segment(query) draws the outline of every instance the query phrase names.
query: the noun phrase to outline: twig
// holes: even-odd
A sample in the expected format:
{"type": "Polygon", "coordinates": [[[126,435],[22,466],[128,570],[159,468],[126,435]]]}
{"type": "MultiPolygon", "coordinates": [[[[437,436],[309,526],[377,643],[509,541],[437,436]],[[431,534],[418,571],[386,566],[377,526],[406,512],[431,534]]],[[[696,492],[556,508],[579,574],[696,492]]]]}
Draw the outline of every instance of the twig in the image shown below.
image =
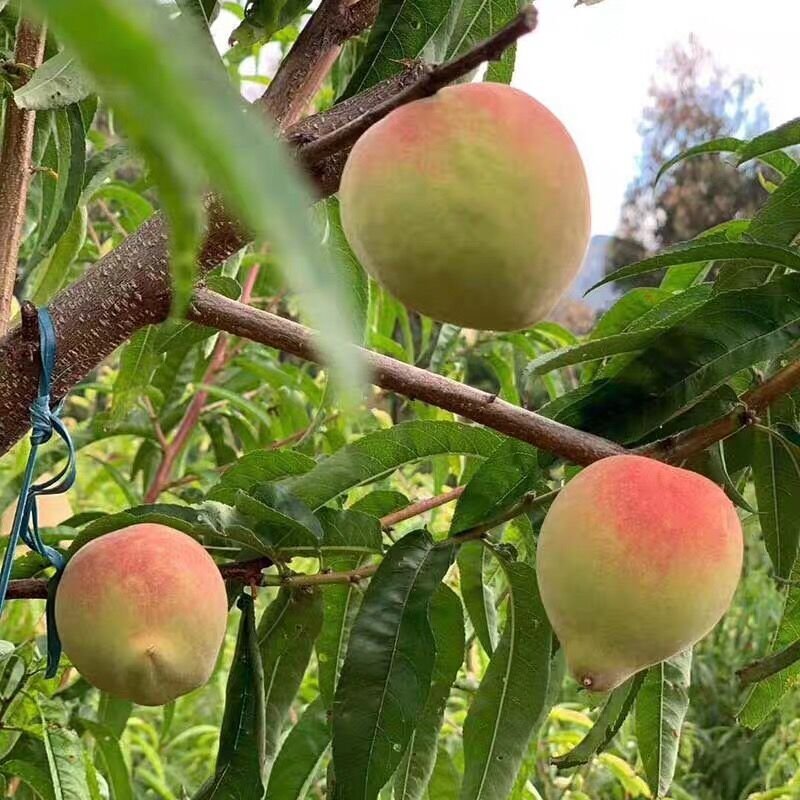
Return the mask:
{"type": "MultiPolygon", "coordinates": [[[[223,579],[239,580],[247,584],[255,578],[260,579],[262,571],[273,565],[273,560],[265,556],[260,558],[241,562],[234,562],[221,565],[219,569],[223,579]]],[[[18,579],[10,582],[6,599],[47,599],[47,580],[34,578],[28,579],[18,579]]]]}
{"type": "Polygon", "coordinates": [[[640,454],[668,462],[679,463],[714,444],[757,422],[758,413],[765,409],[779,398],[791,392],[800,386],[800,361],[794,361],[781,369],[761,384],[743,395],[737,408],[730,413],[706,425],[695,428],[673,437],[644,446],[636,451],[640,454]]]}
{"type": "Polygon", "coordinates": [[[303,29],[263,95],[257,102],[276,123],[279,131],[283,131],[302,116],[323,84],[341,50],[342,45],[350,38],[357,35],[370,26],[376,17],[379,4],[378,0],[359,0],[352,4],[344,0],[323,0],[303,29]]]}
{"type": "Polygon", "coordinates": [[[743,687],[765,679],[777,673],[790,666],[800,659],[800,641],[795,641],[783,650],[752,663],[737,671],[737,675],[743,687]]]}
{"type": "MultiPolygon", "coordinates": [[[[370,564],[355,570],[338,572],[324,572],[308,575],[304,574],[266,579],[266,584],[296,587],[346,583],[359,583],[375,574],[381,564],[370,564]]],[[[544,505],[552,500],[558,492],[554,491],[541,495],[528,495],[501,516],[489,522],[478,525],[442,541],[440,545],[460,544],[482,538],[493,529],[540,505],[544,505]]]]}
{"type": "MultiPolygon", "coordinates": [[[[0,336],[4,335],[9,327],[11,303],[16,279],[19,247],[27,200],[34,132],[35,111],[18,108],[10,98],[6,104],[2,144],[0,148],[0,336]]],[[[25,66],[33,70],[41,64],[46,38],[45,29],[23,19],[18,24],[14,57],[16,64],[25,66]]],[[[28,78],[21,78],[19,85],[23,85],[28,78]]]]}
{"type": "MultiPolygon", "coordinates": [[[[194,396],[188,406],[173,438],[168,444],[162,446],[162,458],[153,480],[144,497],[144,503],[149,504],[154,503],[170,482],[174,465],[194,432],[205,407],[209,392],[202,388],[194,396]]],[[[229,337],[221,333],[217,339],[202,381],[206,386],[212,384],[220,372],[225,368],[230,356],[230,344],[229,337]]],[[[254,265],[248,274],[242,292],[242,302],[246,304],[250,299],[259,271],[259,265],[254,265]]]]}
{"type": "Polygon", "coordinates": [[[301,144],[298,149],[300,158],[305,161],[316,162],[353,144],[365,131],[392,111],[407,103],[432,95],[453,81],[478,67],[486,61],[499,58],[505,50],[521,37],[535,29],[537,21],[537,12],[533,6],[528,6],[504,28],[459,58],[438,66],[420,65],[418,79],[383,102],[367,110],[363,114],[328,134],[306,144],[301,144]]]}
{"type": "Polygon", "coordinates": [[[452,491],[419,501],[397,511],[383,517],[381,521],[384,530],[388,530],[397,524],[427,512],[428,511],[454,501],[458,499],[464,492],[464,486],[460,486],[452,491]]]}
{"type": "MultiPolygon", "coordinates": [[[[587,464],[604,457],[625,452],[619,445],[597,436],[574,429],[502,400],[491,394],[431,372],[361,348],[355,348],[354,357],[362,358],[369,370],[374,384],[399,394],[443,408],[510,436],[527,442],[578,464],[587,464]]],[[[314,344],[315,332],[297,323],[239,303],[202,288],[196,292],[187,315],[193,321],[271,346],[306,360],[320,362],[314,344]]]]}

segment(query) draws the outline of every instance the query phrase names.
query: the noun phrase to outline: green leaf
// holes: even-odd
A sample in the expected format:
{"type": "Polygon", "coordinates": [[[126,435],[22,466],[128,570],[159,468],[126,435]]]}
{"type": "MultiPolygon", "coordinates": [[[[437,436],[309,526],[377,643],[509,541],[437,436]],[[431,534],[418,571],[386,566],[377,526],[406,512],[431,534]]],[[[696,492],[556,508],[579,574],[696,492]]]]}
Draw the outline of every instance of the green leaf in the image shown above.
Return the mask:
{"type": "Polygon", "coordinates": [[[92,91],[91,81],[72,55],[66,51],[62,51],[44,62],[34,73],[29,81],[14,92],[14,102],[18,107],[35,110],[61,108],[85,99],[92,91]]]}
{"type": "Polygon", "coordinates": [[[323,530],[321,549],[326,554],[333,554],[339,551],[349,553],[361,552],[365,554],[381,553],[383,548],[380,521],[376,517],[352,509],[339,511],[324,507],[316,513],[323,530]]]}
{"type": "Polygon", "coordinates": [[[42,255],[58,241],[69,225],[79,201],[83,183],[85,167],[85,129],[79,106],[73,104],[65,108],[54,111],[51,115],[52,124],[51,138],[57,154],[56,171],[58,176],[50,202],[43,210],[47,217],[46,222],[43,220],[37,245],[37,254],[42,255]]]}
{"type": "Polygon", "coordinates": [[[411,502],[406,495],[400,492],[392,490],[376,490],[369,493],[354,503],[349,509],[374,516],[380,518],[390,514],[408,506],[411,502]]]}
{"type": "Polygon", "coordinates": [[[791,244],[800,232],[800,169],[796,168],[769,197],[754,217],[748,230],[750,236],[761,242],[767,242],[787,246],[791,244]]]}
{"type": "Polygon", "coordinates": [[[369,281],[366,273],[350,247],[342,227],[338,198],[330,198],[325,201],[327,221],[327,230],[325,243],[336,255],[335,261],[340,264],[343,280],[352,299],[354,313],[352,319],[354,341],[360,344],[364,343],[367,332],[367,315],[369,300],[369,281]]]}
{"type": "MultiPolygon", "coordinates": [[[[451,17],[451,31],[446,56],[449,59],[460,55],[486,39],[510,22],[519,11],[519,0],[458,0],[452,4],[451,17]]],[[[498,78],[487,79],[503,79],[508,66],[507,60],[504,69],[499,69],[498,78]]]]}
{"type": "Polygon", "coordinates": [[[307,472],[315,466],[314,459],[292,450],[261,450],[248,453],[239,459],[226,470],[219,482],[208,493],[208,499],[232,505],[238,490],[249,492],[253,487],[292,476],[297,476],[307,472]]]}
{"type": "Polygon", "coordinates": [[[676,767],[681,730],[689,703],[688,693],[691,675],[692,651],[687,650],[660,664],[649,668],[636,700],[636,733],[640,754],[649,786],[654,795],[661,797],[668,793],[676,767]]]}
{"type": "Polygon", "coordinates": [[[457,561],[459,570],[461,595],[476,635],[485,652],[490,656],[494,651],[497,644],[498,633],[494,594],[486,577],[486,562],[490,557],[490,553],[482,542],[467,542],[458,549],[457,561]]]}
{"type": "Polygon", "coordinates": [[[739,157],[738,162],[741,165],[759,156],[778,150],[791,147],[800,143],[800,118],[796,118],[752,139],[741,146],[738,153],[739,157]]]}
{"type": "Polygon", "coordinates": [[[514,506],[541,481],[538,466],[538,453],[534,447],[515,439],[504,439],[478,468],[466,486],[456,505],[449,535],[455,535],[487,521],[497,518],[514,506]]]}
{"type": "Polygon", "coordinates": [[[447,585],[441,585],[431,599],[429,616],[435,642],[436,653],[428,697],[397,771],[394,782],[394,800],[422,800],[436,761],[438,737],[451,687],[463,662],[465,649],[465,636],[462,606],[458,597],[447,585]]]}
{"type": "Polygon", "coordinates": [[[665,268],[717,260],[748,260],[763,261],[796,270],[800,269],[800,253],[787,247],[752,241],[734,241],[703,243],[693,240],[657,255],[623,267],[607,275],[588,289],[587,293],[610,282],[654,272],[665,268]]]}
{"type": "Polygon", "coordinates": [[[731,137],[722,137],[689,148],[681,152],[666,162],[658,171],[655,182],[657,182],[666,172],[679,163],[688,159],[703,155],[725,153],[738,153],[740,147],[745,144],[743,140],[731,137]]]}
{"type": "Polygon", "coordinates": [[[107,179],[113,176],[115,172],[123,166],[136,161],[136,156],[125,143],[117,143],[109,147],[93,154],[86,163],[80,200],[83,205],[88,204],[107,179]]]}
{"type": "Polygon", "coordinates": [[[493,800],[507,796],[513,785],[531,737],[545,709],[550,673],[552,633],[539,597],[535,572],[528,564],[500,561],[509,583],[508,609],[503,637],[495,651],[465,720],[463,731],[465,771],[460,800],[493,800]]]}
{"type": "Polygon", "coordinates": [[[80,739],[75,731],[56,725],[49,725],[42,714],[42,744],[44,749],[52,793],[55,800],[84,800],[89,794],[86,772],[83,760],[83,750],[80,739]]]}
{"type": "Polygon", "coordinates": [[[456,453],[486,458],[499,444],[501,437],[486,429],[455,422],[435,421],[412,421],[370,434],[343,448],[330,457],[320,462],[315,468],[290,483],[292,491],[310,507],[318,508],[351,488],[379,479],[406,464],[436,455],[456,453]]]}
{"type": "Polygon", "coordinates": [[[267,131],[261,111],[247,107],[208,48],[207,34],[181,16],[175,18],[165,5],[154,1],[132,5],[124,0],[75,0],[66,6],[59,0],[37,0],[36,6],[48,16],[48,22],[79,59],[124,124],[125,131],[158,169],[162,199],[173,210],[184,209],[198,188],[208,182],[221,193],[223,202],[256,236],[273,241],[290,284],[302,297],[315,325],[322,330],[319,342],[334,374],[351,387],[361,382],[362,365],[346,345],[349,341],[350,302],[307,217],[312,198],[300,172],[281,143],[267,131]],[[167,177],[181,181],[178,187],[164,181],[167,177]]]}
{"type": "Polygon", "coordinates": [[[148,326],[137,331],[121,351],[118,371],[113,386],[114,416],[119,420],[129,410],[135,399],[144,394],[144,390],[150,383],[153,373],[160,361],[160,355],[156,352],[155,347],[158,334],[156,326],[148,326]]]}
{"type": "Polygon", "coordinates": [[[444,57],[448,34],[447,20],[452,3],[448,0],[428,0],[424,4],[401,0],[385,0],[380,5],[379,14],[372,28],[360,63],[340,100],[357,94],[402,70],[406,62],[420,59],[431,62],[439,61],[444,57]]]}
{"type": "Polygon", "coordinates": [[[458,800],[460,792],[461,777],[450,753],[443,747],[439,747],[433,771],[429,783],[427,796],[428,800],[458,800]]]}
{"type": "Polygon", "coordinates": [[[98,720],[105,730],[109,730],[116,739],[120,738],[130,716],[134,705],[131,701],[113,697],[103,692],[100,697],[98,708],[98,720]]]}
{"type": "Polygon", "coordinates": [[[369,585],[351,633],[349,645],[336,692],[333,711],[333,756],[335,768],[337,797],[341,800],[374,800],[399,764],[425,705],[435,661],[435,641],[428,616],[430,602],[451,562],[453,547],[436,545],[427,532],[417,530],[407,535],[389,550],[369,585]]]}
{"type": "Polygon", "coordinates": [[[124,759],[118,738],[108,728],[97,722],[83,718],[79,720],[80,726],[91,734],[100,752],[104,768],[104,774],[108,779],[111,796],[114,800],[132,800],[133,795],[128,768],[124,759]]]}
{"type": "Polygon", "coordinates": [[[268,774],[277,755],[284,722],[307,668],[314,644],[322,626],[323,601],[320,589],[302,588],[297,589],[281,588],[277,597],[265,611],[259,623],[257,635],[264,671],[264,691],[266,715],[266,769],[268,774]]]}
{"type": "Polygon", "coordinates": [[[291,495],[282,487],[266,484],[255,489],[249,494],[239,490],[234,507],[252,522],[251,526],[265,545],[276,551],[286,547],[316,548],[321,544],[323,533],[320,523],[307,507],[291,495]]]}
{"type": "Polygon", "coordinates": [[[262,800],[265,788],[265,740],[266,732],[264,690],[265,685],[255,621],[255,615],[252,596],[241,594],[238,602],[241,612],[236,648],[228,678],[219,747],[214,776],[195,794],[195,800],[262,800]]]}
{"type": "Polygon", "coordinates": [[[752,455],[753,481],[755,489],[762,535],[776,574],[782,578],[788,578],[796,559],[800,537],[800,448],[776,433],[766,430],[779,423],[793,424],[795,420],[794,404],[787,396],[766,409],[762,415],[762,422],[766,429],[759,427],[753,430],[753,450],[752,455]]]}
{"type": "MultiPolygon", "coordinates": [[[[785,695],[797,687],[800,674],[800,662],[796,662],[751,687],[741,710],[738,715],[738,722],[749,728],[756,728],[766,721],[785,695]]],[[[800,640],[800,558],[795,562],[790,576],[781,619],[770,648],[770,654],[779,653],[800,640]]]]}
{"type": "Polygon", "coordinates": [[[638,441],[695,406],[739,371],[782,354],[795,342],[800,318],[800,276],[789,275],[761,286],[716,294],[658,337],[638,355],[607,379],[599,379],[544,406],[541,412],[565,424],[596,433],[624,444],[638,441]]]}
{"type": "Polygon", "coordinates": [[[38,306],[45,306],[66,284],[69,279],[69,268],[78,255],[85,241],[87,230],[87,211],[85,206],[79,206],[75,211],[66,229],[48,257],[39,264],[29,280],[30,287],[25,289],[32,303],[38,306]]]}
{"type": "Polygon", "coordinates": [[[605,749],[617,733],[633,707],[634,702],[645,678],[646,671],[641,671],[611,692],[593,726],[579,743],[567,753],[552,760],[558,767],[566,769],[588,763],[594,755],[605,749]]]}
{"type": "Polygon", "coordinates": [[[301,717],[285,739],[272,769],[267,790],[266,800],[304,800],[315,778],[320,771],[323,759],[330,745],[330,732],[325,705],[319,696],[305,708],[301,717]]]}

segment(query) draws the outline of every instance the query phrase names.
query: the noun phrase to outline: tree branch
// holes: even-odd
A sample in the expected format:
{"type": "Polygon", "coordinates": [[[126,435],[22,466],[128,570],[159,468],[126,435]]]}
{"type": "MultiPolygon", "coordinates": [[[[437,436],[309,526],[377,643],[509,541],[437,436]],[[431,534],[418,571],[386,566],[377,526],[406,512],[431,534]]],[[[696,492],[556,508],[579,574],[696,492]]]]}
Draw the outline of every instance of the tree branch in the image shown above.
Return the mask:
{"type": "Polygon", "coordinates": [[[800,639],[782,650],[750,664],[740,669],[736,673],[743,687],[765,679],[780,672],[800,660],[800,639]]]}
{"type": "Polygon", "coordinates": [[[367,110],[363,114],[328,134],[306,144],[301,144],[298,149],[301,159],[316,162],[353,144],[367,129],[397,108],[413,101],[431,96],[461,76],[467,74],[487,61],[498,59],[506,49],[524,35],[534,30],[537,22],[537,12],[533,6],[528,6],[504,28],[459,58],[438,66],[420,65],[418,78],[399,92],[367,110]]]}
{"type": "MultiPolygon", "coordinates": [[[[16,280],[19,246],[24,219],[31,172],[31,158],[34,134],[35,111],[18,108],[11,97],[7,100],[3,131],[3,140],[0,149],[0,336],[4,335],[9,327],[11,304],[16,280]]],[[[33,70],[41,64],[46,40],[45,29],[22,18],[18,24],[15,51],[15,66],[33,70]]],[[[27,70],[20,69],[18,86],[24,85],[28,79],[27,70]]]]}
{"type": "MultiPolygon", "coordinates": [[[[144,503],[153,504],[170,483],[173,468],[175,463],[182,453],[195,429],[202,414],[209,394],[208,390],[202,389],[194,394],[180,422],[172,440],[162,447],[162,457],[153,480],[144,497],[144,503]]],[[[225,367],[231,355],[229,336],[221,332],[216,342],[202,381],[206,385],[213,384],[217,376],[225,367]]],[[[247,304],[250,300],[259,271],[258,264],[252,266],[242,289],[242,303],[247,304]]]]}
{"type": "Polygon", "coordinates": [[[301,32],[264,93],[257,103],[277,125],[281,132],[298,121],[305,112],[330,71],[345,42],[372,25],[377,14],[379,4],[378,0],[358,0],[351,2],[344,0],[323,0],[301,32]]]}
{"type": "MultiPolygon", "coordinates": [[[[139,328],[166,320],[170,306],[170,281],[167,252],[167,232],[162,215],[155,215],[87,272],[83,277],[58,295],[49,307],[58,336],[58,358],[54,374],[53,399],[59,399],[139,328]]],[[[17,328],[0,341],[0,454],[6,451],[28,428],[28,410],[35,393],[38,379],[35,354],[17,328]]],[[[307,144],[350,122],[422,78],[424,71],[421,65],[417,65],[322,113],[308,117],[287,131],[287,139],[297,144],[307,144]]],[[[208,217],[206,241],[198,261],[201,271],[211,269],[249,242],[249,236],[225,214],[218,200],[211,198],[207,201],[208,217]]],[[[303,162],[321,197],[336,191],[347,154],[341,151],[321,159],[304,158],[303,162]]],[[[451,67],[452,79],[458,77],[451,67]]],[[[458,61],[467,69],[463,58],[458,61]]]]}
{"type": "MultiPolygon", "coordinates": [[[[563,457],[577,464],[587,464],[607,456],[626,452],[619,445],[591,434],[579,431],[502,400],[491,394],[431,372],[358,347],[354,356],[364,360],[374,384],[389,390],[442,408],[563,457]]],[[[271,346],[303,359],[320,363],[313,341],[316,332],[297,323],[228,299],[211,291],[201,289],[196,292],[187,315],[193,321],[271,346]]]]}
{"type": "Polygon", "coordinates": [[[758,386],[743,395],[740,399],[740,406],[728,414],[706,425],[695,428],[675,436],[638,448],[637,453],[668,462],[679,463],[757,421],[759,412],[764,410],[779,398],[800,387],[800,361],[793,361],[758,386]]]}

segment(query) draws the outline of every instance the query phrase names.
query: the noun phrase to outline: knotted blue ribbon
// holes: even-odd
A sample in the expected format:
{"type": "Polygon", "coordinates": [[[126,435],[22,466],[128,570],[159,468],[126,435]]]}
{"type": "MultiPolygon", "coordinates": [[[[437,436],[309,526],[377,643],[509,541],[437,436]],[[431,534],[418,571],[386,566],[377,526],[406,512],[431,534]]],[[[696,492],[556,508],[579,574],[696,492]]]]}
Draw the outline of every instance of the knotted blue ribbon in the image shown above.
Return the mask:
{"type": "Polygon", "coordinates": [[[51,408],[50,394],[52,375],[56,358],[57,342],[53,321],[47,309],[38,309],[38,322],[40,341],[39,353],[41,364],[38,393],[30,408],[31,427],[31,449],[26,466],[19,498],[0,573],[0,613],[4,604],[13,567],[15,552],[20,540],[55,568],[56,574],[49,584],[47,606],[47,677],[52,677],[56,671],[62,650],[55,623],[54,608],[55,590],[66,560],[59,551],[43,542],[38,527],[37,498],[42,495],[51,495],[65,492],[73,485],[76,475],[74,445],[67,430],[59,417],[62,405],[51,408]],[[51,439],[55,432],[67,447],[67,462],[57,475],[34,485],[33,478],[39,447],[51,439]]]}

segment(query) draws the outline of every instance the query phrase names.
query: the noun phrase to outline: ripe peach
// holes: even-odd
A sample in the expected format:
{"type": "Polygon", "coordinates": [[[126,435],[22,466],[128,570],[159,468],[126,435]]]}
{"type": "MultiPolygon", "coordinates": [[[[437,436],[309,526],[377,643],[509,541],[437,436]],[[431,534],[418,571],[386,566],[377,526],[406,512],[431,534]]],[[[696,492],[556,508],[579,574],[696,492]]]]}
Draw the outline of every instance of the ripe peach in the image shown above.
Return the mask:
{"type": "Polygon", "coordinates": [[[572,675],[586,687],[598,692],[613,689],[633,674],[690,647],[712,629],[728,608],[741,572],[744,536],[734,507],[719,487],[701,475],[638,456],[623,455],[606,458],[586,468],[562,489],[545,518],[538,541],[537,574],[544,607],[564,650],[572,675]]]}
{"type": "Polygon", "coordinates": [[[71,558],[63,573],[56,595],[56,620],[64,650],[76,668],[89,682],[108,693],[146,705],[161,705],[206,683],[212,671],[225,634],[227,611],[226,590],[217,566],[201,545],[188,536],[159,524],[137,524],[90,541],[71,558]]]}
{"type": "Polygon", "coordinates": [[[500,83],[459,84],[397,109],[367,131],[354,145],[342,175],[340,197],[343,228],[352,249],[372,276],[407,306],[437,319],[471,328],[510,330],[526,327],[544,318],[565,291],[581,265],[590,229],[588,186],[580,155],[565,128],[549,110],[526,94],[500,83]]]}

